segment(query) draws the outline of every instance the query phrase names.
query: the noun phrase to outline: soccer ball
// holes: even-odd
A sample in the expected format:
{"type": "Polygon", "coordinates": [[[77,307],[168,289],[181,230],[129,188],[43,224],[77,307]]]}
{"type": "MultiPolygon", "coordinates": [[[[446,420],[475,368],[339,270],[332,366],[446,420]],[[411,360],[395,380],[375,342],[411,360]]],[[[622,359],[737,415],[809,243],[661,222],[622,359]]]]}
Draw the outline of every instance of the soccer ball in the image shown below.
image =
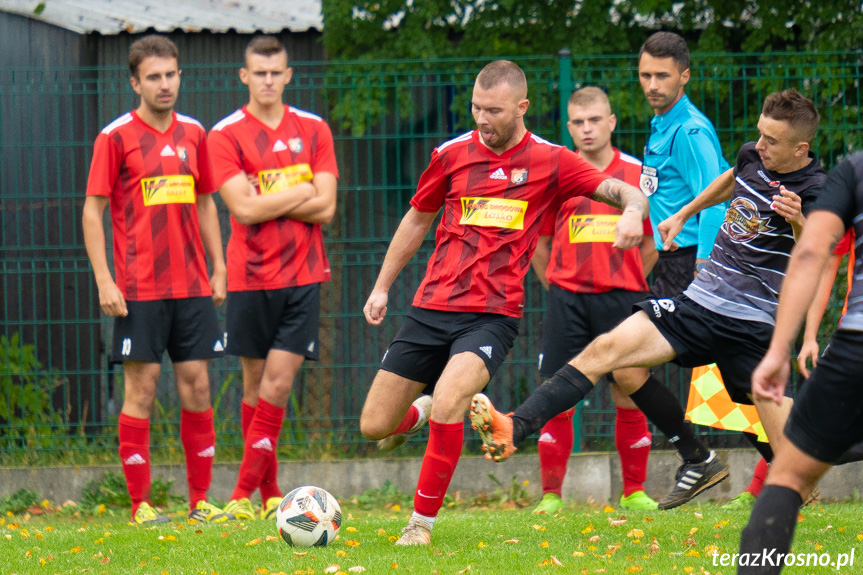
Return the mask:
{"type": "Polygon", "coordinates": [[[325,546],[335,538],[341,525],[341,512],[339,504],[331,494],[322,488],[313,486],[303,486],[290,491],[282,500],[277,511],[276,520],[278,531],[283,540],[290,545],[302,547],[325,546]]]}

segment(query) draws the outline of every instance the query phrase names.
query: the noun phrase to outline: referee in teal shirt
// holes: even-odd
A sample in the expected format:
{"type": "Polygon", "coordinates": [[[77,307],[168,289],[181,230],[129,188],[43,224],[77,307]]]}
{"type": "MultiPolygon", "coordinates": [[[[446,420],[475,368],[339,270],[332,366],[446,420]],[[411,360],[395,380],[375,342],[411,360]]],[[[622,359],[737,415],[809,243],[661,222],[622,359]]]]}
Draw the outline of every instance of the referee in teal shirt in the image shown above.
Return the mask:
{"type": "Polygon", "coordinates": [[[688,221],[676,239],[677,251],[663,251],[657,225],[693,199],[717,177],[729,169],[729,164],[724,159],[715,129],[705,115],[694,106],[684,91],[690,76],[690,54],[683,38],[672,32],[658,32],[648,38],[639,53],[639,79],[646,97],[655,114],[650,123],[651,133],[644,154],[640,187],[650,201],[650,216],[659,257],[653,272],[654,281],[650,291],[654,297],[667,298],[681,293],[694,278],[694,274],[706,263],[727,208],[725,203],[708,208],[688,221]]]}

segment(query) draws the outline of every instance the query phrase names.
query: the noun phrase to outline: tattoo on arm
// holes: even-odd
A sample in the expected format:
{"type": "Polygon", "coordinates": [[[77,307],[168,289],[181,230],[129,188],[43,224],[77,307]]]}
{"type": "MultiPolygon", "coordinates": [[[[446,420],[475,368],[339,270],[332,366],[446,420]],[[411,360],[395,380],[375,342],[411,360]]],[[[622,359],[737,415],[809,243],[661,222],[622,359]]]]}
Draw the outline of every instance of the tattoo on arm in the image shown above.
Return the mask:
{"type": "Polygon", "coordinates": [[[591,198],[620,209],[635,208],[639,210],[643,217],[647,212],[647,199],[640,190],[617,179],[613,178],[609,178],[601,183],[597,188],[591,198]]]}

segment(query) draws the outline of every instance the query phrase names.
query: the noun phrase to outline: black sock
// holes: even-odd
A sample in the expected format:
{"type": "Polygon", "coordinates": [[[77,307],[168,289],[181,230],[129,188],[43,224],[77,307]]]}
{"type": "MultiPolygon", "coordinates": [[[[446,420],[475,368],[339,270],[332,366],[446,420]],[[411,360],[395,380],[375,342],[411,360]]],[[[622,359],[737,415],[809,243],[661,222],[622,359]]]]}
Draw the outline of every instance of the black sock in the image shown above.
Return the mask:
{"type": "Polygon", "coordinates": [[[802,502],[800,495],[792,489],[774,485],[766,485],[757,499],[748,523],[741,533],[740,553],[738,575],[769,575],[781,573],[784,556],[790,549],[797,521],[798,512],[802,502]],[[756,557],[758,566],[751,565],[756,557]]]}
{"type": "Polygon", "coordinates": [[[567,364],[535,390],[515,411],[512,415],[513,427],[513,445],[517,446],[522,440],[541,429],[546,423],[557,415],[571,408],[581,401],[593,388],[593,383],[577,369],[567,364]]]}
{"type": "Polygon", "coordinates": [[[693,425],[685,420],[685,414],[678,400],[671,391],[651,375],[642,387],[630,396],[637,406],[654,425],[672,442],[686,463],[699,463],[705,461],[709,456],[710,452],[695,436],[693,425]]]}
{"type": "Polygon", "coordinates": [[[742,434],[752,445],[766,461],[767,463],[771,463],[774,456],[770,443],[758,441],[756,434],[745,432],[742,434]]]}

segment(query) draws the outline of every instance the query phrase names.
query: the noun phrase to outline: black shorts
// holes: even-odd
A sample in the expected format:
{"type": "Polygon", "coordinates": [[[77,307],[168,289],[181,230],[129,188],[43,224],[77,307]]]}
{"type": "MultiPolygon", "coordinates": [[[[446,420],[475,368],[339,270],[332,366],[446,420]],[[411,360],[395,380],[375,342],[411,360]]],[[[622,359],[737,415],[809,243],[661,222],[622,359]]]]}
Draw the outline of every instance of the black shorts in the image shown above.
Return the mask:
{"type": "Polygon", "coordinates": [[[834,334],[807,382],[802,388],[795,402],[784,430],[785,435],[800,450],[821,461],[828,463],[836,462],[844,452],[853,445],[863,441],[863,351],[863,331],[838,330],[834,334]]]}
{"type": "Polygon", "coordinates": [[[596,294],[576,293],[551,285],[547,293],[547,304],[542,327],[542,346],[538,364],[539,374],[544,379],[550,377],[598,336],[611,330],[632,314],[632,307],[646,296],[643,292],[630,291],[618,289],[596,294]]]}
{"type": "Polygon", "coordinates": [[[268,290],[228,292],[226,328],[227,353],[238,356],[265,360],[271,348],[300,355],[311,360],[318,360],[319,351],[320,284],[316,283],[309,285],[268,290]]]}
{"type": "Polygon", "coordinates": [[[707,309],[682,294],[672,299],[649,299],[637,304],[633,309],[644,311],[678,355],[673,362],[684,367],[695,367],[716,363],[721,373],[726,389],[734,402],[752,404],[747,394],[751,393],[751,374],[766,353],[773,331],[773,326],[766,323],[738,319],[718,314],[707,309]]]}
{"type": "Polygon", "coordinates": [[[696,262],[697,246],[691,246],[671,252],[659,251],[658,260],[652,271],[653,282],[650,288],[650,297],[657,298],[671,298],[682,293],[694,279],[696,262]]]}
{"type": "Polygon", "coordinates": [[[483,360],[491,378],[503,362],[512,347],[519,330],[519,319],[498,314],[488,313],[451,312],[412,307],[382,360],[381,369],[428,386],[423,392],[431,393],[450,357],[463,352],[472,352],[483,360]]]}
{"type": "Polygon", "coordinates": [[[161,363],[163,354],[167,351],[172,362],[213,359],[224,356],[223,332],[219,328],[214,303],[210,296],[178,299],[147,301],[127,301],[128,316],[115,318],[112,342],[111,363],[134,361],[150,363],[161,363]]]}

